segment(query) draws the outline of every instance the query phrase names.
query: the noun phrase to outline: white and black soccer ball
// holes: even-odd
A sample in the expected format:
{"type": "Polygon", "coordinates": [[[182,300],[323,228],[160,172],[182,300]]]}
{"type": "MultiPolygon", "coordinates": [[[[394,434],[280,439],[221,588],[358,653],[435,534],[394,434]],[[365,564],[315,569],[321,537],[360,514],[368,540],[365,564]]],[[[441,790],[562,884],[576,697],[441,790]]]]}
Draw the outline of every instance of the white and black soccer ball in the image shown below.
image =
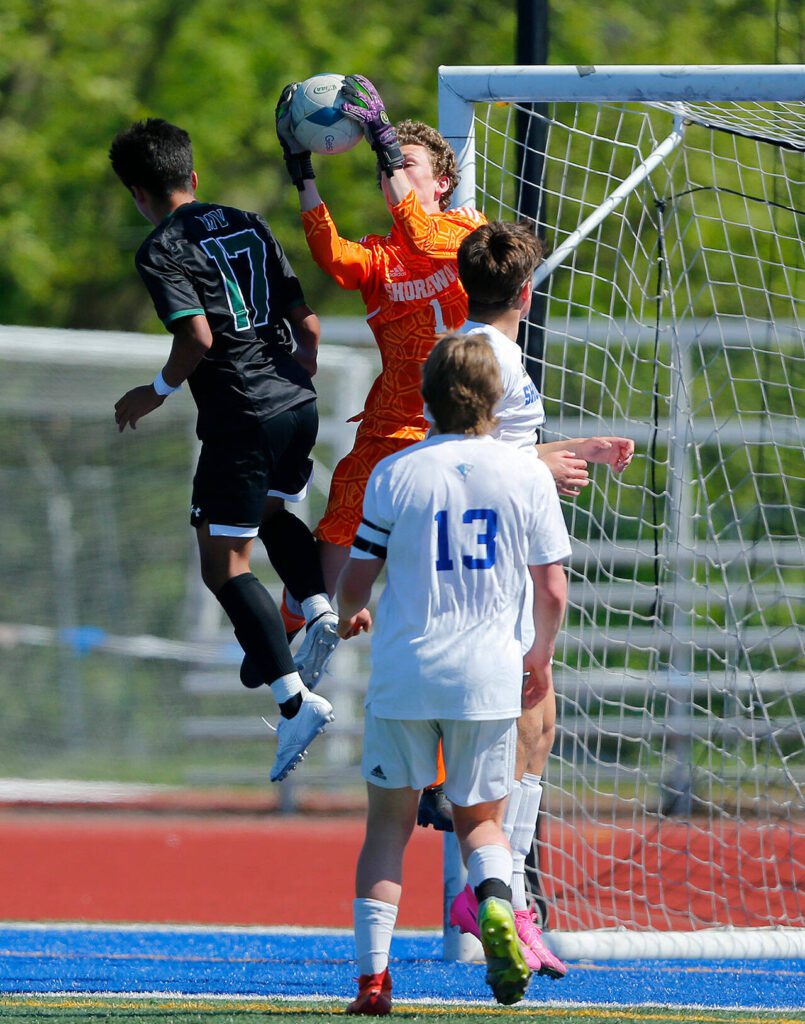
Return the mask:
{"type": "Polygon", "coordinates": [[[345,152],[355,146],[364,135],[361,125],[341,112],[341,89],[345,76],[334,74],[319,74],[306,79],[295,92],[291,101],[290,116],[291,131],[299,144],[316,154],[336,154],[345,152]]]}

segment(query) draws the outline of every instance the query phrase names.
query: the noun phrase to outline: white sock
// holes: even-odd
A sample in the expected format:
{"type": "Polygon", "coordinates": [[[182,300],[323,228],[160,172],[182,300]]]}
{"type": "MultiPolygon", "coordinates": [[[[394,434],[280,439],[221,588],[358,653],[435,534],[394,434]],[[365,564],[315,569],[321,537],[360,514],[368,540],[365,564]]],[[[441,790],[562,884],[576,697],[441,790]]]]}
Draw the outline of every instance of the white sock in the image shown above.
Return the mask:
{"type": "Polygon", "coordinates": [[[305,618],[308,625],[315,619],[326,612],[333,612],[332,605],[327,594],[317,594],[305,599],[301,603],[301,611],[305,618]]]}
{"type": "Polygon", "coordinates": [[[484,881],[488,879],[498,879],[504,882],[507,886],[511,884],[512,870],[512,854],[505,846],[488,844],[473,851],[468,857],[467,864],[468,882],[473,891],[484,881]]]}
{"type": "Polygon", "coordinates": [[[512,890],[513,895],[512,904],[515,910],[527,910],[527,903],[525,887],[525,861],[533,843],[542,792],[540,777],[528,774],[524,774],[520,781],[520,798],[510,839],[512,849],[513,867],[512,890]]]}
{"type": "Polygon", "coordinates": [[[513,851],[512,856],[513,869],[512,867],[512,905],[514,910],[526,910],[528,906],[525,884],[525,857],[513,851]]]}
{"type": "Polygon", "coordinates": [[[397,906],[369,898],[356,898],[353,902],[353,914],[356,957],[360,975],[381,973],[388,966],[391,941],[398,911],[397,906]]]}
{"type": "Polygon", "coordinates": [[[303,699],[309,691],[304,685],[297,671],[279,678],[270,684],[270,689],[278,704],[283,703],[300,692],[303,699]]]}
{"type": "Polygon", "coordinates": [[[507,839],[511,839],[512,832],[516,819],[517,810],[519,806],[520,798],[520,782],[515,780],[511,791],[509,797],[502,824],[502,830],[507,839]]]}

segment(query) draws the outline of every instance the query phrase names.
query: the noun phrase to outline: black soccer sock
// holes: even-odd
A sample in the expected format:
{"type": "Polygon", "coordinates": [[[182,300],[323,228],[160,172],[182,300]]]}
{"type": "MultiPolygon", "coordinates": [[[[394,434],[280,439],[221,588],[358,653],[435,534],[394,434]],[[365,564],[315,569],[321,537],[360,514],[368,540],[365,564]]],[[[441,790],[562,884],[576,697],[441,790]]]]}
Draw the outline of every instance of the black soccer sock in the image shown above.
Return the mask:
{"type": "Polygon", "coordinates": [[[287,641],[283,623],[275,603],[268,592],[252,573],[245,573],[229,579],[215,595],[233,624],[235,635],[243,649],[262,676],[263,682],[270,684],[283,676],[294,673],[296,669],[287,641]]]}
{"type": "Polygon", "coordinates": [[[326,592],[324,580],[315,539],[308,528],[301,520],[286,509],[282,509],[259,526],[258,534],[266,549],[270,562],[292,596],[300,602],[314,595],[326,592]]]}
{"type": "Polygon", "coordinates": [[[511,887],[505,884],[502,880],[494,878],[489,878],[481,882],[475,889],[476,898],[479,903],[488,898],[493,897],[505,900],[511,904],[512,894],[511,887]]]}

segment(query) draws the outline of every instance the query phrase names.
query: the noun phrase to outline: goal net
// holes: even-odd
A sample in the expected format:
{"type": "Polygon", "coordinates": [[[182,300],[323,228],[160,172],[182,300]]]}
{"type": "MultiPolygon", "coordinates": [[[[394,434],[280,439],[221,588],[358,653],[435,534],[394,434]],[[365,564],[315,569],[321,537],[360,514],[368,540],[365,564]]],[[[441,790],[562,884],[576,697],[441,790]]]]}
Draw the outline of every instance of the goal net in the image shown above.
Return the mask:
{"type": "Polygon", "coordinates": [[[711,948],[718,955],[778,955],[801,946],[805,919],[805,663],[801,625],[805,592],[803,438],[805,264],[802,234],[805,212],[805,68],[519,68],[440,68],[440,128],[458,152],[463,181],[456,202],[475,202],[490,219],[530,219],[548,247],[524,340],[526,366],[542,388],[547,414],[545,440],[615,433],[635,439],[637,456],[622,477],[596,466],[584,495],[563,505],[573,542],[568,616],[554,662],[559,721],[531,876],[532,893],[568,955],[691,955],[711,948]]]}

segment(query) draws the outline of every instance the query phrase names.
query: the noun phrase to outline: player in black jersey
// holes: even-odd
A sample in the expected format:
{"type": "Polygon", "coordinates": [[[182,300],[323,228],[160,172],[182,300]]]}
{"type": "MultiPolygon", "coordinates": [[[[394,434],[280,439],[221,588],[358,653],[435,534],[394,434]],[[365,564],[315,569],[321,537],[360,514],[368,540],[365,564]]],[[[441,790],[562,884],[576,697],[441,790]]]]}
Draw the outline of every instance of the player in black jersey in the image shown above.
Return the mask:
{"type": "Polygon", "coordinates": [[[193,483],[191,517],[198,538],[202,578],[229,616],[245,655],[242,677],[247,686],[267,682],[279,704],[278,749],[270,779],[280,781],[303,757],[308,745],[333,717],[331,704],[307,688],[292,657],[278,609],[249,566],[254,537],[260,536],[277,571],[292,594],[304,594],[303,608],[312,627],[309,637],[335,619],[326,593],[314,540],[307,527],[284,507],[284,500],[302,500],[313,468],[309,457],[319,424],[312,376],[315,371],[320,326],[277,240],[259,214],[196,200],[197,179],[189,134],[160,118],[135,123],[115,137],[109,153],[113,168],[132,195],[139,212],[155,226],[136,254],[135,264],[152,298],[158,316],[174,336],[169,358],[153,383],[129,390],[114,406],[120,432],[158,408],[186,379],[198,409],[197,431],[202,447],[193,483]]]}

